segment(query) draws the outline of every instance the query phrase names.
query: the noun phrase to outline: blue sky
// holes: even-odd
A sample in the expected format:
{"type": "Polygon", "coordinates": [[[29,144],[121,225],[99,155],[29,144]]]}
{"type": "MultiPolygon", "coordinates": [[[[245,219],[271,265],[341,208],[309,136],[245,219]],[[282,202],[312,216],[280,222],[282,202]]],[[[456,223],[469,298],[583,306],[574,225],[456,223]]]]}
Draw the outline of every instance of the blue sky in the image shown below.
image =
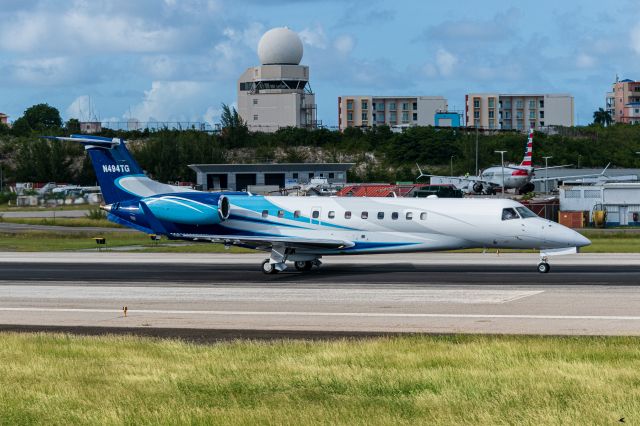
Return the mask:
{"type": "Polygon", "coordinates": [[[604,104],[604,95],[617,74],[622,78],[640,79],[640,3],[633,0],[610,2],[587,0],[540,0],[533,2],[495,0],[444,2],[425,1],[203,0],[0,0],[0,110],[17,119],[28,106],[45,101],[59,109],[64,118],[90,119],[90,111],[100,120],[125,121],[130,115],[141,120],[218,122],[221,103],[235,104],[237,78],[247,67],[259,64],[256,52],[258,38],[272,26],[288,26],[302,36],[305,51],[302,63],[310,66],[311,85],[316,94],[319,120],[330,127],[337,124],[337,96],[346,94],[399,95],[445,95],[451,109],[463,109],[465,92],[566,92],[574,94],[578,124],[590,123],[593,111],[604,104]]]}

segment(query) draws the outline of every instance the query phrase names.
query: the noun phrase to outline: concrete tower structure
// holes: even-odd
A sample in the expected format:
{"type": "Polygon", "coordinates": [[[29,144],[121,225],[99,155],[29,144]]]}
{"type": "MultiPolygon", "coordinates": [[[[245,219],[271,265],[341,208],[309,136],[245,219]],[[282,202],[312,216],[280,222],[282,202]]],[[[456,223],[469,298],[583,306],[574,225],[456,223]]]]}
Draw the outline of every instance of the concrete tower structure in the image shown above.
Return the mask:
{"type": "Polygon", "coordinates": [[[315,96],[309,85],[309,68],[300,64],[303,54],[303,46],[299,36],[288,28],[272,28],[264,34],[258,44],[258,55],[262,65],[248,68],[240,77],[238,83],[238,112],[251,131],[273,132],[283,127],[299,127],[312,128],[317,126],[315,96]]]}

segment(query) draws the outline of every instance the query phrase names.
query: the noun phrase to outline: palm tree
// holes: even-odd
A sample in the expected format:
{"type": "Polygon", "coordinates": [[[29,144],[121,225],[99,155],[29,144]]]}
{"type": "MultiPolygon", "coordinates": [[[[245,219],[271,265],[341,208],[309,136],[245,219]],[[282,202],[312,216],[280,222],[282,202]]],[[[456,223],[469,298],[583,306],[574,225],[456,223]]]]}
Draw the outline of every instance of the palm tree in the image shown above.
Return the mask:
{"type": "Polygon", "coordinates": [[[599,108],[598,110],[594,112],[593,117],[594,120],[594,124],[600,124],[598,125],[608,126],[613,123],[613,120],[611,115],[609,111],[602,109],[604,108],[599,108]]]}

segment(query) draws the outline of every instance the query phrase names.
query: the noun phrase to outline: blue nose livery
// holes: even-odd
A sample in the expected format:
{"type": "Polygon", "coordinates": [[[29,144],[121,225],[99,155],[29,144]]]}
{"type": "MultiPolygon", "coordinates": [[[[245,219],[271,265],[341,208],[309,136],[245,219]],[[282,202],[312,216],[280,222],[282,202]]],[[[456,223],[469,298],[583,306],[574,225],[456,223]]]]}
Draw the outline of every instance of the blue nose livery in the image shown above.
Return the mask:
{"type": "Polygon", "coordinates": [[[346,197],[306,197],[258,196],[243,192],[205,192],[165,184],[149,179],[130,154],[123,140],[72,134],[69,138],[55,137],[50,139],[74,141],[83,145],[90,155],[106,204],[102,208],[107,211],[109,220],[145,232],[163,235],[170,239],[218,243],[247,247],[268,252],[270,257],[261,263],[263,273],[276,273],[285,269],[290,261],[298,271],[306,271],[321,264],[320,259],[324,256],[372,253],[424,252],[473,248],[511,248],[539,250],[541,259],[537,269],[544,273],[549,271],[548,256],[574,253],[591,242],[576,232],[556,223],[542,219],[516,201],[502,199],[374,198],[346,197]]]}

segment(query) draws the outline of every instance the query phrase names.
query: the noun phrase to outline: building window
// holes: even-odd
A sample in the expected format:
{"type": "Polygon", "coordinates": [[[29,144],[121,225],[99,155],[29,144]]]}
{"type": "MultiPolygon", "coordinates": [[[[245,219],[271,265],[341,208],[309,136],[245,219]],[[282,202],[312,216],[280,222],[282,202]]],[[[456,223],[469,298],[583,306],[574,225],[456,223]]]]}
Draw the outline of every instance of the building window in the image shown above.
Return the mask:
{"type": "Polygon", "coordinates": [[[402,103],[402,109],[406,111],[407,110],[409,110],[409,103],[402,103]]]}
{"type": "Polygon", "coordinates": [[[335,211],[329,211],[328,214],[328,218],[330,219],[334,219],[335,217],[335,211]]]}
{"type": "Polygon", "coordinates": [[[413,213],[411,212],[407,212],[405,218],[406,216],[406,220],[412,220],[413,216],[413,213]]]}
{"type": "Polygon", "coordinates": [[[351,215],[351,211],[345,211],[344,216],[345,219],[350,219],[352,214],[351,215]]]}
{"type": "Polygon", "coordinates": [[[344,178],[344,174],[340,172],[337,176],[338,176],[338,179],[342,179],[344,178]]]}
{"type": "Polygon", "coordinates": [[[495,108],[495,98],[488,98],[488,107],[491,108],[495,108]]]}
{"type": "Polygon", "coordinates": [[[531,119],[535,119],[536,117],[535,111],[531,110],[528,112],[530,112],[529,117],[531,119]]]}
{"type": "Polygon", "coordinates": [[[519,109],[523,109],[524,107],[524,102],[522,100],[518,100],[517,102],[516,100],[516,108],[519,109]]]}
{"type": "Polygon", "coordinates": [[[475,98],[473,102],[474,104],[474,108],[480,108],[480,100],[476,98],[475,98]]]}
{"type": "Polygon", "coordinates": [[[493,119],[495,116],[494,110],[489,110],[488,115],[490,119],[493,119]]]}
{"type": "Polygon", "coordinates": [[[262,216],[263,218],[267,218],[268,216],[268,210],[263,210],[262,212],[262,216]]]}
{"type": "Polygon", "coordinates": [[[505,111],[504,114],[505,119],[511,119],[511,111],[505,111]]]}
{"type": "Polygon", "coordinates": [[[544,100],[539,100],[539,108],[544,108],[544,100]]]}
{"type": "Polygon", "coordinates": [[[363,121],[367,121],[368,119],[368,113],[366,112],[362,112],[361,116],[362,120],[363,121]]]}
{"type": "Polygon", "coordinates": [[[519,119],[523,119],[523,112],[521,111],[517,111],[516,118],[519,119]]]}
{"type": "Polygon", "coordinates": [[[361,219],[366,219],[364,220],[368,219],[368,213],[367,211],[363,211],[361,214],[361,219]]]}
{"type": "Polygon", "coordinates": [[[544,119],[544,111],[540,110],[539,113],[540,118],[543,119],[544,119]]]}
{"type": "Polygon", "coordinates": [[[368,110],[368,102],[364,100],[362,101],[361,102],[361,109],[364,110],[368,110]]]}
{"type": "Polygon", "coordinates": [[[294,218],[299,218],[301,215],[301,211],[299,210],[295,210],[294,213],[294,218]]]}
{"type": "Polygon", "coordinates": [[[258,105],[258,99],[255,99],[254,97],[253,101],[253,105],[258,105]]]}
{"type": "Polygon", "coordinates": [[[309,173],[308,176],[309,179],[313,179],[314,177],[314,173],[309,173]]]}
{"type": "Polygon", "coordinates": [[[378,212],[377,214],[377,218],[380,220],[384,219],[384,212],[378,212]]]}
{"type": "Polygon", "coordinates": [[[425,212],[421,212],[420,215],[420,220],[426,220],[427,216],[427,213],[425,212]]]}
{"type": "Polygon", "coordinates": [[[393,219],[391,220],[397,220],[399,216],[399,213],[397,212],[392,212],[391,218],[393,219]]]}
{"type": "Polygon", "coordinates": [[[530,121],[529,128],[532,129],[536,127],[535,125],[535,121],[530,121]]]}
{"type": "Polygon", "coordinates": [[[329,179],[334,179],[335,174],[332,172],[330,172],[329,175],[329,179]]]}
{"type": "Polygon", "coordinates": [[[390,112],[389,116],[390,122],[396,122],[397,120],[396,112],[390,112]]]}
{"type": "Polygon", "coordinates": [[[495,122],[494,120],[490,120],[489,123],[489,127],[490,129],[494,129],[495,127],[495,122]]]}
{"type": "Polygon", "coordinates": [[[348,110],[352,110],[353,108],[353,102],[354,101],[351,100],[347,101],[347,108],[348,110]]]}
{"type": "Polygon", "coordinates": [[[474,122],[474,127],[478,127],[479,129],[480,125],[480,121],[479,119],[475,119],[474,122]]]}
{"type": "Polygon", "coordinates": [[[413,121],[417,121],[418,119],[418,115],[417,113],[413,113],[413,121]]]}
{"type": "Polygon", "coordinates": [[[403,112],[402,115],[402,122],[405,123],[409,122],[409,113],[407,112],[403,112]]]}
{"type": "Polygon", "coordinates": [[[504,108],[507,109],[511,109],[512,107],[512,105],[511,100],[505,100],[504,103],[504,108]]]}
{"type": "Polygon", "coordinates": [[[253,115],[253,120],[256,121],[258,120],[258,115],[256,114],[257,115],[253,115]]]}
{"type": "Polygon", "coordinates": [[[418,109],[418,105],[417,102],[413,102],[413,105],[412,106],[414,111],[416,111],[418,109]]]}
{"type": "Polygon", "coordinates": [[[384,103],[382,102],[378,102],[380,103],[377,103],[375,107],[377,111],[384,111],[384,103]]]}
{"type": "Polygon", "coordinates": [[[377,121],[380,122],[384,122],[385,116],[385,114],[383,113],[378,113],[377,116],[377,121]]]}
{"type": "Polygon", "coordinates": [[[541,121],[540,124],[541,127],[544,127],[545,126],[545,122],[543,121],[541,121]]]}
{"type": "Polygon", "coordinates": [[[292,174],[292,178],[294,179],[298,179],[298,174],[299,173],[295,172],[293,173],[292,174]]]}
{"type": "Polygon", "coordinates": [[[394,102],[390,102],[389,105],[389,110],[391,111],[395,111],[396,109],[396,103],[394,102]]]}
{"type": "Polygon", "coordinates": [[[478,111],[474,111],[474,118],[479,119],[480,116],[480,112],[478,111]]]}
{"type": "Polygon", "coordinates": [[[535,100],[530,100],[529,103],[529,108],[531,109],[535,109],[535,100]]]}
{"type": "Polygon", "coordinates": [[[352,112],[348,112],[347,115],[347,120],[349,121],[353,121],[353,114],[352,112]]]}

